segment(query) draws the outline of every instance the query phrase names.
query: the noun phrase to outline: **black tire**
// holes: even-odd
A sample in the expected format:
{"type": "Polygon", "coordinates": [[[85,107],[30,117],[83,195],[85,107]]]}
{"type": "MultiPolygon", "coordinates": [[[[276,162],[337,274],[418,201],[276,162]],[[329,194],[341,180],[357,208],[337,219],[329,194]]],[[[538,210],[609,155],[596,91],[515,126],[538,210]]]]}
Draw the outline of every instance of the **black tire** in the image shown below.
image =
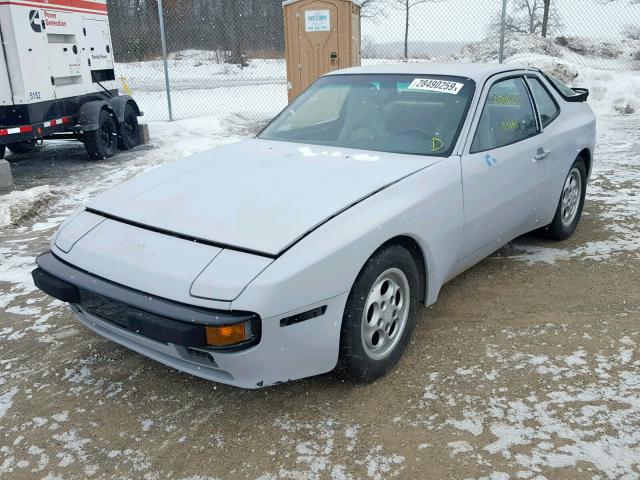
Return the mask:
{"type": "Polygon", "coordinates": [[[587,170],[584,160],[579,156],[573,164],[565,180],[558,204],[555,216],[552,222],[541,230],[540,234],[547,239],[560,241],[565,240],[572,236],[576,229],[580,221],[584,205],[586,192],[587,180],[587,170]],[[580,186],[580,191],[573,194],[575,205],[575,212],[566,205],[565,198],[571,197],[571,193],[568,190],[568,185],[573,175],[575,180],[575,184],[580,186]],[[579,180],[575,179],[575,175],[579,175],[579,180]]]}
{"type": "Polygon", "coordinates": [[[134,108],[129,102],[125,108],[124,117],[123,121],[120,125],[120,129],[118,139],[118,148],[122,150],[128,150],[132,149],[138,145],[139,135],[139,129],[138,118],[134,108]]]}
{"type": "Polygon", "coordinates": [[[13,154],[20,155],[26,154],[30,153],[34,151],[36,147],[36,139],[28,140],[6,145],[7,147],[13,154]]]}
{"type": "Polygon", "coordinates": [[[0,145],[0,160],[3,159],[6,151],[6,145],[0,145]]]}
{"type": "Polygon", "coordinates": [[[102,160],[114,156],[117,150],[118,138],[118,133],[114,116],[108,110],[104,109],[100,112],[98,125],[99,127],[96,131],[85,132],[83,138],[85,147],[90,157],[95,160],[102,160]]]}
{"type": "Polygon", "coordinates": [[[419,270],[413,257],[409,251],[400,245],[391,245],[380,250],[369,259],[359,274],[350,292],[344,312],[341,332],[339,361],[336,372],[343,377],[360,382],[371,382],[382,376],[398,362],[409,341],[416,322],[419,305],[421,280],[419,270]],[[403,273],[408,285],[409,301],[404,304],[406,297],[402,297],[401,302],[394,305],[396,295],[392,295],[393,300],[387,299],[385,308],[384,284],[378,284],[385,279],[389,271],[397,275],[397,270],[403,273]],[[403,315],[406,307],[406,317],[397,316],[398,321],[404,317],[403,324],[398,323],[396,327],[397,338],[386,336],[393,334],[393,324],[380,327],[385,315],[394,316],[394,310],[399,305],[403,306],[395,311],[401,310],[403,315]],[[385,355],[379,358],[373,358],[385,348],[389,348],[385,355]],[[381,350],[377,353],[372,350],[378,348],[375,344],[376,333],[381,350]],[[372,335],[365,334],[377,328],[381,329],[372,335]],[[371,300],[379,293],[381,302],[371,300]],[[366,304],[370,304],[365,318],[364,312],[366,304]],[[366,337],[370,337],[370,345],[366,346],[366,337]],[[388,326],[390,333],[385,334],[388,326]],[[390,342],[385,347],[384,341],[390,342]]]}

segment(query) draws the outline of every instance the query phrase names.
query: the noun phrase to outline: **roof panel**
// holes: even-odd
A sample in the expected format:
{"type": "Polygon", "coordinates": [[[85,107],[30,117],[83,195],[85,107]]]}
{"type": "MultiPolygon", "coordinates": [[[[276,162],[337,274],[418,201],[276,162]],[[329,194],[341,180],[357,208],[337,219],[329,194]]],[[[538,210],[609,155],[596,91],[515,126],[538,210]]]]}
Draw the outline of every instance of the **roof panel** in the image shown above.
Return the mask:
{"type": "Polygon", "coordinates": [[[457,76],[469,78],[479,82],[494,74],[516,70],[526,70],[528,67],[518,64],[474,63],[400,63],[398,64],[392,64],[374,65],[349,68],[330,72],[328,75],[361,74],[404,74],[427,75],[438,75],[457,76]]]}

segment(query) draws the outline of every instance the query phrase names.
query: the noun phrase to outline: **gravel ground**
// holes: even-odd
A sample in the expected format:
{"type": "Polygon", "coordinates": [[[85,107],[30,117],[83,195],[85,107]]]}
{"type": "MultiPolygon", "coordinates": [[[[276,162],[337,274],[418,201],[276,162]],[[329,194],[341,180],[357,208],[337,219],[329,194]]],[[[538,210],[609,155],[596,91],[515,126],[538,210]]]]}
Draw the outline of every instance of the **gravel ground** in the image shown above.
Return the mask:
{"type": "Polygon", "coordinates": [[[17,184],[22,188],[48,183],[55,198],[0,231],[0,478],[23,479],[262,479],[546,479],[640,479],[640,146],[638,117],[601,117],[597,163],[582,224],[573,239],[560,244],[546,243],[529,236],[519,239],[446,285],[436,306],[424,310],[410,346],[397,368],[380,381],[367,386],[344,383],[330,374],[258,391],[244,391],[200,380],[165,367],[94,335],[77,323],[63,305],[34,291],[29,275],[35,255],[46,249],[57,224],[91,195],[155,165],[233,139],[245,133],[242,121],[236,122],[230,138],[228,130],[212,127],[210,137],[185,133],[185,123],[151,125],[155,144],[102,163],[87,164],[77,145],[60,145],[41,152],[38,159],[13,163],[17,184]]]}

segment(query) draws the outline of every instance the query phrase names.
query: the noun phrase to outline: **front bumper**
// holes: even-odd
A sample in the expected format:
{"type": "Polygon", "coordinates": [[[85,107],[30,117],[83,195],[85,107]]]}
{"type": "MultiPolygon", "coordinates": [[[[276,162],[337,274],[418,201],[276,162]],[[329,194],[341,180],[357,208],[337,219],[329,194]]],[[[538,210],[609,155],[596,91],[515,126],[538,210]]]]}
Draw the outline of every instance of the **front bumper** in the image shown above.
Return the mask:
{"type": "Polygon", "coordinates": [[[199,377],[244,388],[256,388],[327,372],[335,367],[338,356],[340,327],[347,294],[342,295],[270,318],[261,320],[258,314],[204,309],[159,298],[101,279],[64,262],[50,252],[37,257],[38,268],[33,273],[34,281],[41,290],[69,304],[79,321],[95,332],[119,344],[164,364],[199,377]],[[257,334],[251,343],[229,350],[217,350],[205,345],[200,334],[206,325],[226,325],[251,320],[257,334]],[[285,320],[301,313],[304,320],[293,324],[285,320]],[[302,312],[318,312],[310,316],[302,312]],[[113,307],[104,311],[105,305],[113,307]]]}

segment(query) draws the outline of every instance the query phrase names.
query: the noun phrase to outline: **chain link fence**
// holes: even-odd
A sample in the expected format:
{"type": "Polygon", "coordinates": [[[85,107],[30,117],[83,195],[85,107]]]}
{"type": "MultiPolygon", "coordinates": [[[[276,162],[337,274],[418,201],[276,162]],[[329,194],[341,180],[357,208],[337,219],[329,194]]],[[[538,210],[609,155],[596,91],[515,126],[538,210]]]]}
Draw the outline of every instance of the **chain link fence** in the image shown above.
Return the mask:
{"type": "MultiPolygon", "coordinates": [[[[167,93],[167,83],[171,91],[172,119],[209,116],[224,118],[234,115],[258,120],[271,118],[287,104],[287,85],[284,47],[283,14],[281,0],[159,0],[109,0],[110,23],[117,65],[116,70],[121,89],[133,95],[142,106],[148,120],[168,120],[170,115],[167,93]],[[165,79],[160,20],[164,17],[167,75],[165,79]]],[[[640,0],[505,0],[416,0],[364,0],[362,26],[363,64],[404,62],[496,62],[500,60],[501,44],[505,62],[520,62],[552,70],[570,84],[581,75],[620,75],[636,79],[640,73],[640,0]]]]}

